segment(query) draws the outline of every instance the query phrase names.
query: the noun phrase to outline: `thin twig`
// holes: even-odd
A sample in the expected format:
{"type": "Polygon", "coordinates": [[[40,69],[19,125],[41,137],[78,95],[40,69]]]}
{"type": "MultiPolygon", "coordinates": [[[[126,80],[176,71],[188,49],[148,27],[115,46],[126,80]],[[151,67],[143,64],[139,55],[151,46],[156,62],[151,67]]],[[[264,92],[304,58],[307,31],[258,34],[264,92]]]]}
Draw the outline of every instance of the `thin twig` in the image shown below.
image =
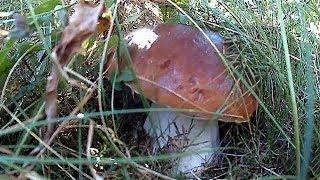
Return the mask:
{"type": "MultiPolygon", "coordinates": [[[[90,150],[92,143],[94,128],[94,121],[90,120],[88,132],[88,135],[86,147],[86,155],[88,160],[90,160],[91,156],[90,150]]],[[[99,176],[94,169],[92,164],[88,164],[88,166],[92,175],[95,179],[101,179],[103,178],[99,176]]]]}

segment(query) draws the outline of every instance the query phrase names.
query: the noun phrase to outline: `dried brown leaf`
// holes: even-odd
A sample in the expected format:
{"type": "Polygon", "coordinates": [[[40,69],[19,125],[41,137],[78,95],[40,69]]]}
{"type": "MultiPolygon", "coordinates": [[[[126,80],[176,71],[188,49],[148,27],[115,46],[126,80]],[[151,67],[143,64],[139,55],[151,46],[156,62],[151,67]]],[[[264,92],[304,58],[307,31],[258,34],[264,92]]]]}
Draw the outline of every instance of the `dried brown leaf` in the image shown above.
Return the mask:
{"type": "Polygon", "coordinates": [[[62,37],[59,43],[55,48],[54,51],[61,65],[64,66],[70,56],[77,52],[81,52],[81,43],[90,36],[95,33],[99,18],[102,14],[105,8],[102,3],[98,6],[87,2],[81,1],[75,8],[75,12],[70,18],[69,25],[65,29],[63,33],[62,37]]]}
{"type": "MultiPolygon", "coordinates": [[[[58,63],[61,68],[66,65],[70,57],[75,53],[79,53],[83,52],[81,46],[82,42],[88,38],[95,33],[98,25],[99,18],[105,10],[105,6],[102,3],[98,6],[88,2],[82,1],[74,8],[74,13],[71,17],[68,25],[63,32],[61,39],[57,46],[55,47],[53,52],[53,56],[58,63]]],[[[50,75],[47,80],[46,93],[46,105],[45,110],[49,123],[52,118],[56,117],[57,111],[57,88],[59,80],[59,71],[57,66],[53,65],[50,75]]],[[[52,124],[48,124],[45,136],[45,141],[49,139],[54,129],[52,124]]]]}

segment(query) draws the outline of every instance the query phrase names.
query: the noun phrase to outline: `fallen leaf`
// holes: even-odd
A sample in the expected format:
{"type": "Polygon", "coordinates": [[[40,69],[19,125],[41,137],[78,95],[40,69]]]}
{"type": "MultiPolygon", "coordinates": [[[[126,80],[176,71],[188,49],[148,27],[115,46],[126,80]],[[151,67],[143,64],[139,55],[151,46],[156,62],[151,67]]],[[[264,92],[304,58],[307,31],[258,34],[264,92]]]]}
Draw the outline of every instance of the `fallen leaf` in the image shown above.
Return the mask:
{"type": "MultiPolygon", "coordinates": [[[[54,49],[53,53],[53,57],[57,60],[59,65],[62,69],[67,63],[70,57],[74,54],[83,52],[81,45],[84,41],[96,32],[97,26],[99,23],[99,19],[102,15],[106,9],[103,3],[97,6],[91,3],[83,1],[79,1],[81,2],[77,5],[76,5],[74,9],[74,14],[70,18],[69,23],[64,30],[60,41],[54,49]]],[[[50,75],[47,80],[46,93],[46,105],[45,110],[47,117],[49,123],[46,130],[44,139],[45,141],[49,139],[53,131],[53,124],[50,123],[50,120],[56,116],[57,112],[57,88],[59,80],[59,72],[57,66],[53,65],[50,75]]]]}
{"type": "Polygon", "coordinates": [[[102,3],[98,6],[87,2],[81,1],[75,8],[75,12],[70,18],[69,24],[65,29],[63,33],[62,37],[58,45],[55,47],[54,52],[56,55],[58,60],[63,67],[65,65],[70,56],[77,52],[81,52],[81,43],[95,32],[98,23],[99,18],[102,14],[105,8],[102,3]]]}
{"type": "Polygon", "coordinates": [[[99,19],[98,24],[96,28],[96,32],[99,33],[103,33],[107,31],[108,31],[110,22],[112,18],[111,17],[112,15],[110,11],[108,10],[106,10],[101,16],[99,19]]]}

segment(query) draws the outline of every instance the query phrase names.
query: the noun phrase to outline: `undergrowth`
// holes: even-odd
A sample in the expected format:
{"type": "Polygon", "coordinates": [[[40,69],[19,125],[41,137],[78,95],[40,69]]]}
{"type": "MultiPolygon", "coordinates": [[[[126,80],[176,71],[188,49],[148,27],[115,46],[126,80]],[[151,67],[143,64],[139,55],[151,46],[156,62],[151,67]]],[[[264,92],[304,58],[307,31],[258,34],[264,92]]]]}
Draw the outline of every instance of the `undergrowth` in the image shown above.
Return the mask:
{"type": "MultiPolygon", "coordinates": [[[[104,3],[113,11],[117,7],[117,19],[123,34],[138,27],[149,26],[160,22],[189,24],[194,26],[193,21],[201,28],[219,31],[232,46],[234,53],[225,54],[227,61],[233,72],[247,88],[252,90],[259,102],[259,108],[250,122],[241,124],[220,122],[221,152],[215,162],[207,166],[204,171],[189,175],[193,178],[269,178],[273,179],[284,178],[292,179],[297,178],[320,178],[320,137],[319,106],[320,99],[319,52],[320,25],[319,16],[320,10],[319,2],[314,0],[304,1],[225,1],[205,1],[191,0],[150,2],[146,1],[124,1],[119,3],[106,0],[104,3]],[[182,7],[182,12],[176,6],[182,7]]],[[[124,178],[186,178],[186,174],[176,174],[171,171],[175,159],[180,154],[170,154],[163,152],[153,156],[149,137],[143,132],[143,124],[149,110],[144,108],[143,101],[121,82],[114,83],[105,78],[101,90],[102,110],[108,130],[102,131],[98,95],[98,90],[94,91],[76,116],[70,114],[87,95],[86,89],[72,86],[65,81],[59,82],[58,117],[55,121],[75,120],[79,122],[64,129],[53,142],[48,150],[40,158],[30,155],[31,151],[39,145],[40,127],[47,124],[44,112],[46,78],[52,63],[49,54],[58,42],[75,3],[56,0],[37,1],[25,0],[0,1],[0,87],[1,92],[0,111],[0,173],[4,176],[18,175],[23,172],[29,177],[37,177],[81,179],[92,178],[92,168],[100,175],[109,179],[124,178]],[[88,140],[92,141],[91,148],[87,148],[88,140]],[[86,158],[88,149],[92,159],[86,158]],[[33,165],[33,169],[28,169],[29,165],[33,165]]],[[[106,34],[92,37],[81,46],[86,50],[85,55],[75,54],[68,66],[70,76],[86,84],[90,82],[98,85],[97,77],[102,76],[99,68],[106,38],[106,34]]],[[[119,32],[114,30],[109,40],[108,49],[117,47],[119,40],[119,32]]],[[[122,74],[122,79],[130,79],[127,74],[122,74]]]]}

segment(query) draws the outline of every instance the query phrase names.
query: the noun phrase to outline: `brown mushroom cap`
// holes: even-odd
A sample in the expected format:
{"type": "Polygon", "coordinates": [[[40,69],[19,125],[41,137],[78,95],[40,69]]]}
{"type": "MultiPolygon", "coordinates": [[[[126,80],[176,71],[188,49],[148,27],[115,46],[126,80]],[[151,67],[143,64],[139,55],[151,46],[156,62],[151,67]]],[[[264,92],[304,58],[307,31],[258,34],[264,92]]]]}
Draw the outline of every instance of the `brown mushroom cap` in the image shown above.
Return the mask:
{"type": "MultiPolygon", "coordinates": [[[[185,25],[177,25],[161,24],[152,29],[141,29],[126,36],[129,46],[128,46],[132,61],[133,68],[137,76],[140,87],[147,98],[157,103],[174,108],[195,109],[202,111],[201,117],[207,118],[211,117],[213,112],[223,113],[219,120],[241,122],[248,121],[250,117],[257,108],[257,103],[254,97],[248,92],[244,90],[243,86],[235,83],[234,78],[228,75],[228,71],[220,60],[218,55],[203,34],[197,29],[193,27],[185,25]]],[[[208,31],[207,34],[220,51],[223,49],[223,38],[217,33],[208,31]]],[[[136,91],[138,90],[132,82],[128,85],[136,91]]]]}

